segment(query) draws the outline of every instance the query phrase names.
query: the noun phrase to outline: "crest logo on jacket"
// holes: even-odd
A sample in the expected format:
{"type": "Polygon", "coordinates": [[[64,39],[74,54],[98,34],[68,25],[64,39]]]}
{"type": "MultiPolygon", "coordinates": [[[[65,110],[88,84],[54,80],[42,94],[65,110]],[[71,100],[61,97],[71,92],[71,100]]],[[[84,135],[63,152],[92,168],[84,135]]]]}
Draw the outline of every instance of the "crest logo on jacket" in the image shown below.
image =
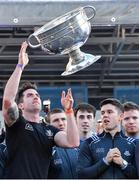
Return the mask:
{"type": "Polygon", "coordinates": [[[52,139],[53,137],[53,132],[50,130],[46,130],[45,134],[47,135],[49,139],[52,139]]]}
{"type": "Polygon", "coordinates": [[[28,122],[25,126],[25,129],[30,131],[34,131],[33,126],[29,123],[28,122]]]}
{"type": "Polygon", "coordinates": [[[130,152],[127,150],[124,152],[125,157],[126,156],[131,156],[130,152]]]}
{"type": "Polygon", "coordinates": [[[60,159],[55,159],[54,162],[55,165],[59,165],[62,164],[62,159],[58,158],[60,159]]]}

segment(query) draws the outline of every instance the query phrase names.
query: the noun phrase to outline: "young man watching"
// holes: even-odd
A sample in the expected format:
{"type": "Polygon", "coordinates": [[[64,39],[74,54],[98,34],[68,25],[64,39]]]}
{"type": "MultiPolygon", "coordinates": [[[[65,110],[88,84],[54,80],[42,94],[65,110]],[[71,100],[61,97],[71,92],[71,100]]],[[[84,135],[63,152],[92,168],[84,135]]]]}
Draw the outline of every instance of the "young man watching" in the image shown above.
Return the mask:
{"type": "Polygon", "coordinates": [[[83,141],[89,137],[93,134],[93,130],[95,126],[95,122],[96,108],[90,104],[86,103],[81,103],[79,104],[75,107],[74,112],[75,116],[78,129],[80,137],[80,141],[83,141]]]}
{"type": "MultiPolygon", "coordinates": [[[[56,147],[57,146],[53,147],[53,151],[51,161],[49,170],[48,174],[48,178],[51,179],[77,179],[77,171],[76,171],[78,156],[78,148],[66,148],[56,147]]],[[[56,108],[49,112],[47,118],[47,122],[51,125],[57,128],[62,131],[67,131],[67,117],[65,113],[62,109],[56,108]]]]}
{"type": "Polygon", "coordinates": [[[123,116],[122,124],[126,135],[130,137],[134,137],[136,140],[135,157],[136,161],[137,171],[138,179],[139,177],[139,105],[135,104],[137,103],[131,102],[127,102],[123,104],[124,109],[123,116]]]}
{"type": "Polygon", "coordinates": [[[123,104],[124,109],[123,116],[122,124],[126,135],[132,137],[136,138],[134,139],[139,139],[139,106],[133,102],[127,102],[123,104]]]}
{"type": "Polygon", "coordinates": [[[122,134],[121,129],[121,118],[123,110],[123,106],[122,105],[117,99],[113,99],[109,98],[104,100],[100,103],[101,115],[104,131],[102,134],[98,135],[94,135],[86,140],[84,142],[81,147],[79,154],[78,169],[79,178],[90,179],[90,178],[95,179],[119,179],[136,178],[135,155],[135,148],[134,139],[131,138],[129,139],[122,134]]]}

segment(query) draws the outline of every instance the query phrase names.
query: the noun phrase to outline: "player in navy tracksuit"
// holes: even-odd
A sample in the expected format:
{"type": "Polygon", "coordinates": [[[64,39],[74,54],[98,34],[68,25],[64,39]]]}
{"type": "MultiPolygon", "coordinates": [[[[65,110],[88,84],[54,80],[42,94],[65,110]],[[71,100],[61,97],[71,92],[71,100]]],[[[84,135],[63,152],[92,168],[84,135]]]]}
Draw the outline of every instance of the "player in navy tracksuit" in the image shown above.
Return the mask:
{"type": "Polygon", "coordinates": [[[139,180],[139,138],[138,140],[137,138],[136,143],[135,156],[137,169],[137,177],[139,180]]]}
{"type": "Polygon", "coordinates": [[[110,133],[103,132],[102,134],[98,135],[94,135],[85,141],[82,145],[79,156],[79,162],[78,166],[79,172],[79,178],[91,178],[98,179],[96,178],[103,179],[117,179],[115,178],[121,179],[132,178],[136,178],[136,170],[134,166],[135,162],[135,157],[134,159],[135,151],[135,146],[134,139],[125,137],[121,132],[117,132],[114,137],[113,139],[110,134],[110,133]],[[119,149],[124,160],[126,160],[128,163],[127,167],[123,168],[112,162],[112,163],[108,165],[105,161],[104,158],[109,150],[110,149],[114,149],[112,148],[116,147],[119,149]]]}
{"type": "Polygon", "coordinates": [[[112,99],[108,98],[110,99],[103,100],[100,105],[101,111],[101,118],[103,123],[104,131],[102,134],[98,135],[94,135],[88,139],[83,143],[79,153],[78,170],[79,178],[83,178],[85,179],[89,178],[100,179],[125,179],[129,178],[131,179],[136,178],[135,155],[135,142],[134,144],[135,139],[128,137],[126,137],[122,134],[121,129],[121,120],[123,109],[123,107],[120,102],[116,99],[112,99]]]}
{"type": "Polygon", "coordinates": [[[49,173],[48,178],[51,179],[77,179],[78,175],[76,170],[78,157],[78,148],[68,148],[70,149],[64,148],[54,147],[53,149],[53,153],[49,170],[49,173]]]}
{"type": "MultiPolygon", "coordinates": [[[[54,146],[53,149],[51,161],[49,170],[48,177],[50,179],[77,179],[78,175],[76,170],[78,157],[78,148],[62,148],[54,146]]],[[[58,108],[56,108],[54,109],[48,113],[47,118],[47,122],[51,125],[57,128],[62,131],[67,131],[67,118],[65,113],[62,109],[58,108]]]]}
{"type": "Polygon", "coordinates": [[[136,139],[136,143],[135,156],[137,169],[138,179],[139,177],[139,105],[135,103],[130,101],[131,102],[126,102],[123,104],[124,110],[122,124],[125,132],[127,136],[132,137],[133,137],[136,139]]]}
{"type": "MultiPolygon", "coordinates": [[[[59,179],[76,179],[77,177],[77,164],[79,148],[62,148],[54,147],[53,150],[53,155],[51,161],[50,169],[49,170],[49,174],[48,178],[59,179]]],[[[90,104],[86,103],[81,103],[77,105],[74,112],[75,112],[75,115],[78,128],[80,136],[80,143],[81,143],[92,134],[92,129],[94,122],[95,115],[96,111],[95,107],[90,104]]],[[[52,125],[56,127],[61,130],[66,130],[66,124],[67,122],[65,114],[62,109],[53,109],[48,115],[48,122],[52,125]]]]}

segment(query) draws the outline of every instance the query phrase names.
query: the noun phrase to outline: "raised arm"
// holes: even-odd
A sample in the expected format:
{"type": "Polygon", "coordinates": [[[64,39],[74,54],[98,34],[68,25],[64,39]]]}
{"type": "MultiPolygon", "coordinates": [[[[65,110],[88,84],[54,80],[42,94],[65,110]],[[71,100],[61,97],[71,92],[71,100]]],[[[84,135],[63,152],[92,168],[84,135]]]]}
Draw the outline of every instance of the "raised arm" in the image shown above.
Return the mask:
{"type": "Polygon", "coordinates": [[[5,87],[3,99],[3,103],[2,108],[4,119],[7,125],[10,126],[18,119],[19,115],[19,113],[17,105],[15,102],[16,95],[18,90],[19,84],[21,78],[22,72],[24,68],[28,63],[28,56],[26,52],[26,50],[27,46],[28,46],[26,42],[23,42],[19,53],[18,64],[17,64],[15,69],[8,81],[5,87]]]}
{"type": "Polygon", "coordinates": [[[58,132],[55,136],[55,141],[57,144],[58,145],[62,147],[75,147],[79,146],[79,135],[75,119],[73,109],[72,110],[73,106],[73,103],[74,101],[72,96],[71,89],[68,89],[67,95],[63,90],[61,97],[61,103],[64,109],[67,116],[67,133],[66,133],[63,131],[58,132]]]}

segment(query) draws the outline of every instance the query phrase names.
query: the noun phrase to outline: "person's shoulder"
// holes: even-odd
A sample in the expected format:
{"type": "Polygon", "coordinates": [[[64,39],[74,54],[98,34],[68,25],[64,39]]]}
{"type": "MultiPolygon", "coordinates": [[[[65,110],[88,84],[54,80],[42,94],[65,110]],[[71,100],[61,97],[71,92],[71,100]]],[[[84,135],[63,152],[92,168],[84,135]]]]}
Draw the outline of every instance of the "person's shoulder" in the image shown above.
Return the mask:
{"type": "Polygon", "coordinates": [[[136,139],[134,138],[128,137],[127,140],[128,144],[133,146],[136,147],[136,139]]]}
{"type": "Polygon", "coordinates": [[[125,136],[125,139],[129,145],[131,144],[135,145],[136,143],[136,139],[134,138],[125,136]]]}
{"type": "Polygon", "coordinates": [[[121,137],[125,139],[130,142],[135,141],[135,139],[136,138],[132,137],[125,135],[125,134],[122,130],[120,133],[121,137]]]}
{"type": "Polygon", "coordinates": [[[59,129],[49,124],[44,124],[46,125],[42,124],[44,125],[46,129],[53,129],[57,130],[59,129]]]}
{"type": "Polygon", "coordinates": [[[135,138],[131,137],[126,137],[126,140],[129,142],[135,142],[137,140],[135,138]]]}
{"type": "Polygon", "coordinates": [[[126,141],[127,144],[130,145],[136,146],[136,139],[134,137],[126,136],[122,131],[120,132],[121,140],[126,141]]]}
{"type": "Polygon", "coordinates": [[[47,124],[43,125],[45,124],[42,124],[45,129],[46,133],[47,134],[51,134],[55,135],[57,133],[61,131],[57,128],[51,125],[47,124]]]}
{"type": "Polygon", "coordinates": [[[98,135],[94,133],[91,135],[92,136],[87,139],[86,138],[86,142],[89,144],[94,143],[96,143],[100,141],[100,139],[99,135],[98,135]]]}

